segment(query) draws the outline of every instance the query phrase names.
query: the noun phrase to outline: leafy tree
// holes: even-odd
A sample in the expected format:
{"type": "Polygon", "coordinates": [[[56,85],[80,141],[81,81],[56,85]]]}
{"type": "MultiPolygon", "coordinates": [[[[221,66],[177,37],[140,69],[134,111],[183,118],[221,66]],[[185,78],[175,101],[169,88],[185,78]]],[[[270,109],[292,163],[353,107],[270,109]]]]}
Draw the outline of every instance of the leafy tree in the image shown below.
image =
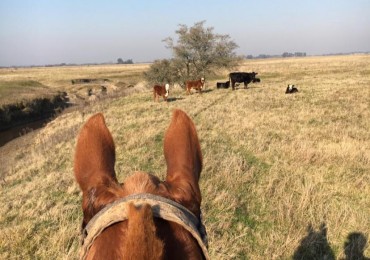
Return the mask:
{"type": "Polygon", "coordinates": [[[122,58],[118,58],[117,60],[117,64],[124,64],[124,62],[122,58]]]}
{"type": "Polygon", "coordinates": [[[205,21],[200,21],[189,28],[185,25],[180,25],[176,33],[178,37],[177,41],[170,37],[165,39],[166,47],[172,50],[173,55],[172,59],[160,62],[154,63],[146,74],[148,80],[154,79],[153,75],[159,74],[157,78],[161,79],[160,75],[166,75],[169,68],[170,72],[171,72],[167,79],[174,83],[179,83],[182,87],[186,80],[195,79],[202,77],[206,77],[211,74],[214,69],[223,68],[230,68],[236,65],[236,64],[239,59],[234,51],[238,46],[234,41],[230,40],[230,36],[213,33],[214,27],[204,27],[205,21]],[[162,66],[167,63],[168,67],[167,69],[162,66]],[[159,71],[160,67],[165,71],[159,71]]]}
{"type": "Polygon", "coordinates": [[[164,60],[157,60],[153,63],[148,71],[144,73],[144,75],[147,81],[153,84],[159,83],[158,84],[174,83],[173,66],[171,63],[171,61],[167,59],[162,59],[164,60]]]}

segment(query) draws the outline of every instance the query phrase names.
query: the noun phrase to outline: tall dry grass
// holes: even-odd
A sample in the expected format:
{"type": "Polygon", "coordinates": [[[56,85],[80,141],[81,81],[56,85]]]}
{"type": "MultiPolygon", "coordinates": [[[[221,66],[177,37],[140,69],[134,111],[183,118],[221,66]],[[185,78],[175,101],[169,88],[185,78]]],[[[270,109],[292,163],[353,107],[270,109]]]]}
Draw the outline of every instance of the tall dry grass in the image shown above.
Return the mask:
{"type": "Polygon", "coordinates": [[[51,95],[58,91],[64,91],[73,94],[79,93],[83,87],[78,85],[72,85],[70,80],[83,78],[92,79],[109,79],[111,84],[113,84],[125,82],[129,84],[135,84],[142,79],[142,72],[149,68],[149,64],[114,64],[110,65],[73,66],[51,67],[17,68],[0,68],[0,105],[18,102],[24,99],[30,100],[41,95],[51,95]]]}
{"type": "MultiPolygon", "coordinates": [[[[117,156],[116,171],[121,182],[135,170],[149,171],[163,177],[166,171],[162,150],[164,132],[169,123],[172,109],[177,108],[185,110],[196,124],[204,157],[204,167],[200,183],[203,197],[202,209],[209,236],[211,259],[298,259],[303,256],[308,257],[346,258],[346,251],[344,247],[348,237],[355,232],[363,240],[370,237],[370,109],[370,56],[310,57],[299,59],[279,59],[247,61],[241,65],[240,70],[259,72],[262,83],[252,84],[248,90],[240,89],[236,91],[214,89],[214,82],[208,82],[208,92],[201,95],[195,94],[188,96],[180,89],[170,91],[171,102],[153,103],[151,92],[137,93],[119,99],[100,102],[83,110],[63,115],[47,125],[35,138],[32,146],[26,147],[16,155],[16,161],[1,183],[0,198],[0,259],[73,259],[78,257],[81,194],[73,178],[73,155],[77,132],[88,117],[96,112],[103,112],[116,143],[117,156]],[[284,95],[287,83],[296,84],[300,92],[293,95],[284,95]]],[[[370,249],[368,245],[363,253],[369,257],[370,249]]]]}

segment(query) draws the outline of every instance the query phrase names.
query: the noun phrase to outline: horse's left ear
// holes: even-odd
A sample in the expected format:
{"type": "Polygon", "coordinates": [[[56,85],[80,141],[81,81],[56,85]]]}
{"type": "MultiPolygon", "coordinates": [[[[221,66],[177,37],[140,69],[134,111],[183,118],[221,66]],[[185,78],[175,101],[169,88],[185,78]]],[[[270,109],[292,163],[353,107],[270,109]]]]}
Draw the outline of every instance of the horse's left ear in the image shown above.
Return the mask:
{"type": "Polygon", "coordinates": [[[114,200],[117,196],[117,192],[120,188],[114,169],[115,159],[115,148],[113,139],[105,123],[103,115],[99,113],[91,117],[83,127],[79,135],[76,148],[74,164],[74,171],[75,177],[83,193],[83,200],[82,205],[84,213],[84,222],[85,224],[106,204],[114,200]]]}
{"type": "Polygon", "coordinates": [[[108,181],[112,181],[118,183],[114,170],[115,158],[115,148],[113,139],[105,123],[104,116],[100,113],[91,117],[83,127],[79,135],[76,148],[74,164],[74,169],[75,177],[80,186],[81,190],[85,193],[90,188],[108,181]]]}

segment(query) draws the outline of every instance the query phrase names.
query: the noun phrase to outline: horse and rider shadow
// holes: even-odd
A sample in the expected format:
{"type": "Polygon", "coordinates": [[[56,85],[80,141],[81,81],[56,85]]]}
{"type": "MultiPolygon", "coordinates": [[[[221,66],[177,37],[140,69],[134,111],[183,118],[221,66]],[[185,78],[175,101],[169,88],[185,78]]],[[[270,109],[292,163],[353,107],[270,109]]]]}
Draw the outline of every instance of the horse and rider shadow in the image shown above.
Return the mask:
{"type": "MultiPolygon", "coordinates": [[[[325,223],[322,223],[317,231],[313,227],[310,223],[307,228],[307,235],[301,240],[300,244],[294,253],[292,259],[295,260],[335,260],[336,258],[334,253],[332,249],[329,244],[327,237],[327,227],[325,223]]],[[[359,232],[351,232],[347,237],[347,239],[343,246],[345,257],[339,260],[370,260],[370,258],[366,257],[364,254],[367,242],[367,238],[363,233],[359,232]]]]}

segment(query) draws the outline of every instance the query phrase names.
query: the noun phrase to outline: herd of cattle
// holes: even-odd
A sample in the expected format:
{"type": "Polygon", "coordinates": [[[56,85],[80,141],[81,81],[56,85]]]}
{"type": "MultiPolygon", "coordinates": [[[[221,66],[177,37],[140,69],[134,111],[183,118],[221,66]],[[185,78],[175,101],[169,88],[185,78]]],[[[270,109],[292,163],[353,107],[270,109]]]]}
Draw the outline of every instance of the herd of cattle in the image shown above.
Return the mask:
{"type": "MultiPolygon", "coordinates": [[[[225,82],[217,82],[216,85],[217,89],[226,88],[232,87],[232,90],[235,90],[236,86],[243,82],[244,88],[248,88],[248,83],[256,83],[261,82],[260,78],[255,77],[259,73],[253,72],[233,72],[229,74],[229,80],[225,82]]],[[[192,88],[201,94],[203,89],[205,85],[205,78],[200,78],[202,79],[191,81],[186,81],[185,84],[186,93],[189,94],[192,88]]],[[[166,102],[169,94],[169,84],[165,85],[156,85],[153,87],[154,101],[159,101],[157,100],[161,95],[166,102]]],[[[286,90],[285,94],[290,94],[298,92],[298,89],[293,85],[289,84],[286,90]]]]}

